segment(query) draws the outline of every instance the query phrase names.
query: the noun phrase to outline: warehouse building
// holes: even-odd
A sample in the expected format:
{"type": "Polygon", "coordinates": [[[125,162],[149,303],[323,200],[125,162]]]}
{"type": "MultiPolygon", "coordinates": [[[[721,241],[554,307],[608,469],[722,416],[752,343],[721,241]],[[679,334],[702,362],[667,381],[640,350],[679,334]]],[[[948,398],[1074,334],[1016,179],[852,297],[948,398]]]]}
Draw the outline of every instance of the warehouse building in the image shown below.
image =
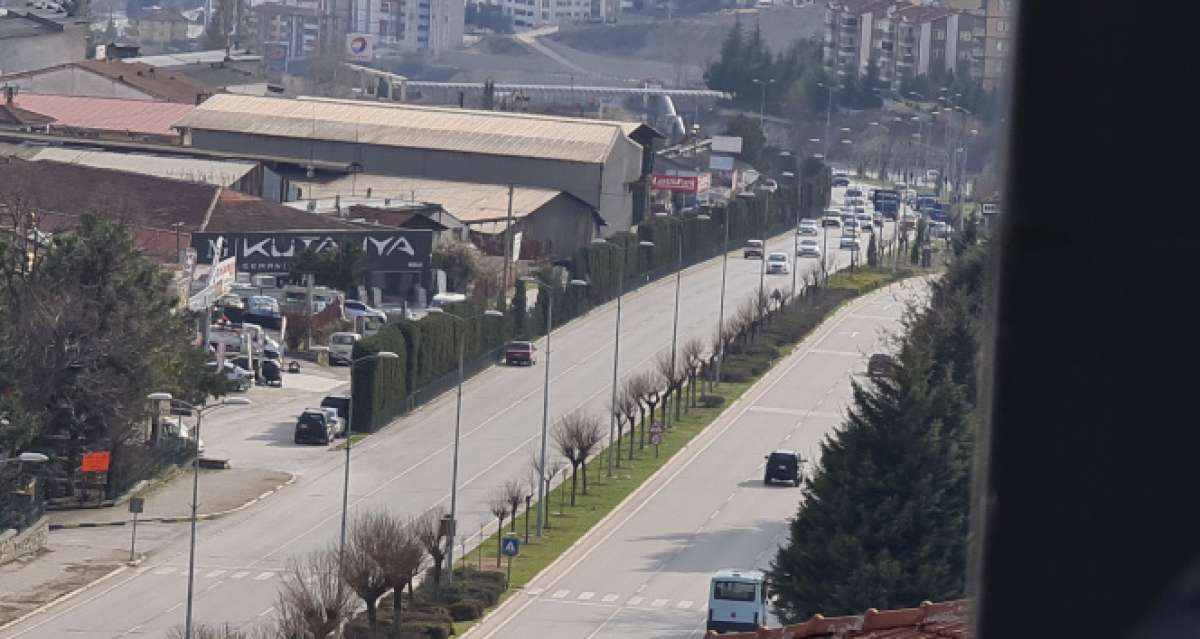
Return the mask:
{"type": "Polygon", "coordinates": [[[265,154],[314,161],[351,163],[358,171],[369,174],[500,185],[512,184],[566,193],[594,208],[604,221],[603,232],[607,234],[628,229],[634,222],[635,195],[644,193],[646,152],[657,134],[649,127],[635,123],[316,98],[289,99],[223,94],[210,98],[177,123],[187,145],[215,151],[265,154]]]}

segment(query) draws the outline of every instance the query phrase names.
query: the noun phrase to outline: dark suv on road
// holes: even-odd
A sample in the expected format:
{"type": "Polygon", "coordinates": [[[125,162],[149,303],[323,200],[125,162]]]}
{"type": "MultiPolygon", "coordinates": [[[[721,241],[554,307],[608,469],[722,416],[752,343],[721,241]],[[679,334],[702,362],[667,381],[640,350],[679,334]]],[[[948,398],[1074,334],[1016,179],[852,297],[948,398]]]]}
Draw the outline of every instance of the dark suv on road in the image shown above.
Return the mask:
{"type": "Polygon", "coordinates": [[[793,482],[795,486],[799,487],[802,480],[802,471],[801,466],[803,461],[798,452],[787,450],[777,450],[765,456],[766,462],[764,473],[764,484],[769,485],[773,481],[793,482]]]}

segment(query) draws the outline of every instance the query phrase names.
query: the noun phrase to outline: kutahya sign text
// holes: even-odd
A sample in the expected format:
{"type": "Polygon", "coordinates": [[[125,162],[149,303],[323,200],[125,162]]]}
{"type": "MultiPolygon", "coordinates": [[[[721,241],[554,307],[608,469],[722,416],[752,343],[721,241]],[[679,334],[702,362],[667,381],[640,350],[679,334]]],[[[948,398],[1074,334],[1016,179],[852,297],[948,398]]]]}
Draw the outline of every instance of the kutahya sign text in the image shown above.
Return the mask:
{"type": "Polygon", "coordinates": [[[192,233],[192,245],[203,260],[211,259],[214,252],[220,250],[223,257],[236,257],[238,270],[245,272],[288,272],[295,258],[309,249],[319,252],[335,250],[348,243],[361,248],[365,256],[366,268],[373,271],[410,272],[426,272],[431,266],[433,237],[430,230],[391,230],[383,231],[293,232],[263,233],[192,233]]]}

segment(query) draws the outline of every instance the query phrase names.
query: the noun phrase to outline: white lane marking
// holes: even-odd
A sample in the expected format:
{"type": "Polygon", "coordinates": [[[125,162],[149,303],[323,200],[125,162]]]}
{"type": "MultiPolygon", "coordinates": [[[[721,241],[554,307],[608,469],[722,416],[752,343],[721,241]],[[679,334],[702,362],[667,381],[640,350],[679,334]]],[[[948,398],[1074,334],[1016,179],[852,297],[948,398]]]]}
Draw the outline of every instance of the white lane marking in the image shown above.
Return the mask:
{"type": "Polygon", "coordinates": [[[650,605],[655,608],[660,608],[665,606],[668,600],[660,598],[652,601],[650,605]]]}
{"type": "Polygon", "coordinates": [[[551,598],[560,599],[565,598],[569,594],[570,590],[558,590],[551,595],[551,598]]]}
{"type": "Polygon", "coordinates": [[[252,578],[256,581],[262,581],[270,579],[274,576],[274,572],[264,571],[252,578]]]}
{"type": "Polygon", "coordinates": [[[592,639],[598,635],[602,631],[609,621],[617,615],[621,611],[621,607],[616,607],[605,619],[601,624],[596,627],[596,629],[589,633],[585,639],[592,639]]]}
{"type": "Polygon", "coordinates": [[[611,603],[615,601],[619,598],[619,594],[611,593],[606,595],[600,600],[604,603],[611,603]]]}
{"type": "Polygon", "coordinates": [[[206,578],[214,578],[219,577],[227,572],[226,570],[213,570],[205,575],[206,578]]]}
{"type": "Polygon", "coordinates": [[[220,580],[213,583],[208,587],[205,590],[205,592],[212,590],[216,588],[224,583],[224,580],[220,580]]]}
{"type": "Polygon", "coordinates": [[[640,604],[644,601],[644,598],[640,596],[634,596],[629,599],[626,603],[626,605],[631,606],[636,606],[640,604]]]}
{"type": "Polygon", "coordinates": [[[244,578],[251,573],[248,571],[239,571],[231,575],[231,579],[239,580],[244,578]]]}
{"type": "Polygon", "coordinates": [[[897,322],[902,321],[900,317],[873,315],[868,315],[856,314],[851,317],[865,320],[876,321],[897,322]]]}
{"type": "Polygon", "coordinates": [[[182,569],[178,572],[179,576],[188,576],[189,572],[188,568],[183,568],[185,569],[182,569]]]}
{"type": "MultiPolygon", "coordinates": [[[[840,419],[841,415],[830,412],[825,412],[813,410],[763,406],[753,406],[749,408],[751,412],[777,414],[791,416],[816,417],[820,417],[836,419],[840,419]]],[[[827,392],[832,392],[832,388],[827,392]]]]}
{"type": "Polygon", "coordinates": [[[182,602],[174,605],[164,611],[164,614],[168,614],[182,607],[183,607],[184,603],[182,602]]]}
{"type": "Polygon", "coordinates": [[[256,616],[260,617],[260,618],[269,614],[273,611],[273,608],[267,608],[261,612],[256,616]]]}
{"type": "Polygon", "coordinates": [[[679,609],[690,609],[694,602],[689,600],[683,600],[679,601],[676,607],[679,609]]]}
{"type": "Polygon", "coordinates": [[[586,591],[581,593],[577,596],[577,600],[585,601],[590,600],[595,596],[595,592],[586,591]]]}
{"type": "Polygon", "coordinates": [[[637,588],[636,593],[639,594],[644,591],[647,586],[647,584],[642,584],[637,588]]]}
{"type": "Polygon", "coordinates": [[[172,567],[162,567],[154,570],[152,574],[159,576],[164,576],[175,573],[176,569],[172,567]]]}
{"type": "Polygon", "coordinates": [[[861,353],[850,351],[823,349],[815,349],[812,351],[814,354],[844,357],[858,358],[863,357],[861,353]]]}
{"type": "Polygon", "coordinates": [[[721,509],[717,509],[712,512],[709,517],[709,520],[715,519],[718,515],[721,509]]]}
{"type": "Polygon", "coordinates": [[[531,588],[524,591],[527,594],[531,596],[536,596],[541,594],[545,590],[542,588],[531,588]]]}

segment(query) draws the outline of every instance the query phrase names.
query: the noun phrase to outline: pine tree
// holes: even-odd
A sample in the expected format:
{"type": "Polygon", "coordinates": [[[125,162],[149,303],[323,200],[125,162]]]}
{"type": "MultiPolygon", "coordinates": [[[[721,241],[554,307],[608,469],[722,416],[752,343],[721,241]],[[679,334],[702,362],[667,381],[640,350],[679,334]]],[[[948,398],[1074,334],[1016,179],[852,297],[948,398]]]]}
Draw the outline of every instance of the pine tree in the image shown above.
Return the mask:
{"type": "Polygon", "coordinates": [[[797,622],[817,613],[828,615],[856,613],[868,608],[916,606],[920,601],[962,597],[965,588],[972,436],[970,425],[975,393],[975,367],[987,250],[973,246],[954,262],[944,278],[934,285],[928,308],[910,313],[894,368],[865,386],[854,384],[852,405],[845,424],[823,442],[821,463],[804,492],[804,500],[791,526],[791,540],[773,560],[771,575],[777,615],[786,622],[797,622]]]}

